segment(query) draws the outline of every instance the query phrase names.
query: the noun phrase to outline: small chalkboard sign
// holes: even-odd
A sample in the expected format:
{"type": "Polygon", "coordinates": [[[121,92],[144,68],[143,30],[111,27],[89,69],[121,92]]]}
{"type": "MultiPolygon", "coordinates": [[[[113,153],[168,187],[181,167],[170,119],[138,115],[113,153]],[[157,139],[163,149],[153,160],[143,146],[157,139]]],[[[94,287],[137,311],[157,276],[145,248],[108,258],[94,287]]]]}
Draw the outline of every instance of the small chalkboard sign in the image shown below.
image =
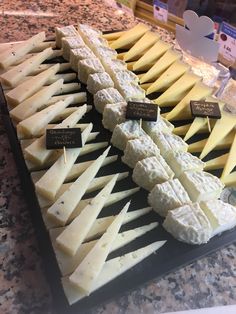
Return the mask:
{"type": "Polygon", "coordinates": [[[62,128],[60,129],[47,129],[46,132],[46,148],[48,149],[73,148],[77,148],[82,147],[81,130],[82,129],[76,128],[62,128]]]}
{"type": "Polygon", "coordinates": [[[221,117],[221,112],[219,106],[220,105],[216,102],[200,101],[190,101],[191,112],[193,117],[206,117],[216,119],[220,119],[221,117]]]}
{"type": "Polygon", "coordinates": [[[127,105],[126,114],[126,119],[136,120],[140,120],[141,119],[145,121],[157,121],[158,115],[158,106],[150,103],[137,102],[129,101],[127,105]]]}

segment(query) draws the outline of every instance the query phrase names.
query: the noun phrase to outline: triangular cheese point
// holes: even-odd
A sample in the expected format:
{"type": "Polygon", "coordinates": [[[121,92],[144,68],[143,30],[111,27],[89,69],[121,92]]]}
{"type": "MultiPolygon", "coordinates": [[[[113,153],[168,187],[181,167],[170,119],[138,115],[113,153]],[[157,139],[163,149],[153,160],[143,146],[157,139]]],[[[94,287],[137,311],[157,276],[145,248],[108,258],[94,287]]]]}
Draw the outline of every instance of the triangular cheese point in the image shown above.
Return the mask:
{"type": "Polygon", "coordinates": [[[225,185],[230,187],[233,186],[235,187],[236,185],[236,171],[235,171],[231,173],[227,176],[221,179],[221,180],[225,185]]]}
{"type": "Polygon", "coordinates": [[[104,206],[106,200],[110,195],[116,183],[118,177],[117,173],[107,184],[91,201],[84,209],[65,229],[56,239],[57,246],[68,255],[73,256],[75,255],[78,249],[84,240],[87,234],[104,206]]]}
{"type": "MultiPolygon", "coordinates": [[[[58,191],[79,155],[81,151],[81,148],[75,148],[73,149],[67,149],[66,152],[67,158],[67,162],[65,163],[63,155],[59,157],[56,161],[47,171],[44,175],[35,185],[36,191],[41,195],[49,199],[54,200],[56,195],[58,191]]],[[[87,139],[92,129],[93,125],[91,123],[81,134],[83,146],[87,139]]]]}
{"type": "MultiPolygon", "coordinates": [[[[100,156],[96,159],[92,165],[88,168],[86,170],[70,187],[48,210],[47,213],[51,218],[59,222],[62,226],[66,224],[67,221],[73,212],[85,193],[89,185],[99,170],[101,166],[108,154],[110,147],[100,156]]],[[[61,186],[57,184],[58,189],[53,189],[53,196],[55,199],[56,194],[61,186]]],[[[36,184],[36,191],[38,186],[40,186],[40,193],[42,190],[42,185],[38,183],[42,181],[42,177],[36,184]]],[[[63,183],[67,174],[71,170],[73,163],[69,170],[63,178],[62,184],[63,183]]],[[[47,191],[48,191],[48,187],[46,187],[47,191]]]]}
{"type": "Polygon", "coordinates": [[[234,114],[229,113],[222,109],[221,114],[221,119],[218,119],[208,139],[200,156],[201,160],[203,158],[211,152],[217,145],[219,143],[233,130],[236,125],[236,118],[234,114]]]}
{"type": "Polygon", "coordinates": [[[37,46],[37,45],[45,40],[45,32],[42,32],[38,34],[23,42],[17,46],[11,47],[8,49],[3,51],[0,55],[0,67],[4,68],[5,69],[20,59],[37,46]]]}
{"type": "Polygon", "coordinates": [[[159,97],[155,100],[155,103],[162,107],[173,105],[177,104],[186,94],[197,82],[201,80],[201,77],[198,76],[190,72],[187,72],[181,77],[170,87],[159,97]]]}
{"type": "Polygon", "coordinates": [[[135,71],[143,70],[144,68],[147,64],[151,64],[153,63],[161,57],[167,50],[171,48],[171,45],[160,40],[151,48],[134,64],[133,69],[135,71]]]}
{"type": "Polygon", "coordinates": [[[127,211],[130,205],[129,201],[122,210],[116,217],[107,230],[97,242],[88,254],[79,265],[69,278],[70,282],[75,285],[78,289],[82,290],[86,295],[89,295],[105,263],[106,259],[110,252],[114,242],[118,234],[120,228],[122,224],[127,211]],[[93,261],[96,260],[96,263],[93,261]]]}
{"type": "Polygon", "coordinates": [[[140,83],[151,82],[157,79],[157,77],[161,75],[169,66],[177,60],[181,58],[181,54],[178,52],[171,49],[170,49],[160,58],[148,72],[144,74],[140,80],[140,83]]]}
{"type": "Polygon", "coordinates": [[[50,57],[53,52],[52,48],[48,48],[32,57],[28,59],[19,65],[12,68],[0,76],[0,80],[5,84],[11,86],[9,87],[14,87],[18,85],[22,79],[26,77],[28,74],[32,74],[33,76],[32,72],[38,68],[42,62],[46,60],[49,56],[50,57]]]}
{"type": "Polygon", "coordinates": [[[205,162],[205,165],[204,170],[208,171],[211,170],[222,169],[226,163],[229,155],[227,152],[226,154],[224,154],[220,156],[209,160],[205,162]]]}
{"type": "Polygon", "coordinates": [[[193,100],[200,100],[208,96],[212,93],[212,88],[211,88],[204,84],[200,82],[196,84],[191,90],[182,100],[182,101],[177,104],[172,111],[169,112],[166,117],[167,120],[172,120],[176,118],[174,117],[181,116],[182,111],[186,111],[190,112],[190,101],[193,100]]]}
{"type": "Polygon", "coordinates": [[[42,88],[46,83],[50,77],[51,77],[59,71],[59,64],[56,64],[48,69],[29,79],[25,81],[10,91],[6,94],[6,98],[9,105],[15,106],[22,102],[27,98],[31,96],[42,88]]]}
{"type": "Polygon", "coordinates": [[[147,95],[150,94],[154,92],[167,90],[172,84],[176,81],[186,72],[191,68],[188,64],[181,61],[176,61],[153,83],[151,85],[147,90],[147,95]]]}
{"type": "Polygon", "coordinates": [[[102,37],[107,40],[109,41],[113,41],[117,39],[122,36],[125,32],[126,31],[121,31],[117,32],[114,32],[106,34],[103,34],[102,37]]]}
{"type": "Polygon", "coordinates": [[[150,48],[159,40],[160,36],[153,32],[149,31],[145,33],[135,44],[124,56],[124,61],[129,61],[133,59],[143,53],[146,49],[150,48]]]}
{"type": "MultiPolygon", "coordinates": [[[[125,272],[133,267],[149,256],[163,246],[167,241],[158,241],[134,251],[126,254],[122,256],[112,259],[106,262],[105,263],[98,277],[97,278],[96,282],[93,286],[91,292],[93,292],[97,290],[114,279],[121,275],[125,272]]],[[[86,296],[72,285],[68,277],[62,278],[62,283],[64,291],[68,300],[69,304],[72,304],[80,300],[86,296]]]]}
{"type": "Polygon", "coordinates": [[[143,24],[138,24],[131,29],[127,31],[116,40],[110,45],[111,48],[116,49],[122,48],[137,41],[138,40],[150,29],[147,25],[143,24]]]}
{"type": "Polygon", "coordinates": [[[229,175],[232,170],[233,170],[236,165],[236,130],[235,133],[234,139],[231,146],[229,153],[228,158],[223,170],[222,177],[220,178],[223,178],[229,175]]]}

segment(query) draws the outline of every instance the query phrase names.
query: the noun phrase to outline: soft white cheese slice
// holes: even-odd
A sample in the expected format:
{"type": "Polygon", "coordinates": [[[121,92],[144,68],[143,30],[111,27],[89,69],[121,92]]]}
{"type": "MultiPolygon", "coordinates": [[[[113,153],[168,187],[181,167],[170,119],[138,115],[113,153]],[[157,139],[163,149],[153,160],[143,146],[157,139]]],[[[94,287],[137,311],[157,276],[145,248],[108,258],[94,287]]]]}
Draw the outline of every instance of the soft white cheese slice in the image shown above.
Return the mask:
{"type": "Polygon", "coordinates": [[[94,103],[95,107],[98,112],[103,113],[103,111],[106,105],[109,104],[113,104],[121,102],[124,102],[124,99],[118,91],[117,89],[113,88],[109,88],[98,91],[94,96],[94,103]]]}
{"type": "Polygon", "coordinates": [[[174,127],[174,125],[172,124],[167,120],[161,117],[159,117],[156,122],[148,121],[143,121],[142,126],[142,127],[144,130],[152,139],[157,137],[160,132],[166,133],[170,133],[173,131],[174,127]]]}
{"type": "Polygon", "coordinates": [[[106,46],[97,46],[95,47],[94,47],[93,51],[96,56],[100,59],[108,59],[106,58],[115,59],[117,56],[117,52],[113,49],[110,48],[106,46]]]}
{"type": "Polygon", "coordinates": [[[104,67],[107,73],[113,77],[114,74],[119,71],[126,70],[127,68],[127,66],[125,62],[121,60],[117,59],[107,59],[103,58],[102,61],[104,67]]]}
{"type": "Polygon", "coordinates": [[[103,114],[103,119],[102,121],[104,128],[108,129],[112,132],[113,132],[116,125],[125,122],[126,118],[125,119],[127,103],[125,102],[118,102],[120,103],[112,104],[107,104],[104,109],[103,114]]]}
{"type": "Polygon", "coordinates": [[[78,70],[78,62],[81,60],[86,59],[95,58],[95,56],[91,49],[84,45],[84,46],[79,47],[71,50],[70,53],[70,59],[69,57],[70,64],[72,69],[77,72],[78,70]]]}
{"type": "Polygon", "coordinates": [[[61,28],[57,27],[55,28],[56,40],[56,46],[60,48],[61,48],[62,44],[62,38],[64,37],[68,37],[77,36],[78,34],[78,33],[73,25],[68,25],[70,26],[59,27],[61,28]]]}
{"type": "Polygon", "coordinates": [[[87,85],[87,89],[90,93],[95,94],[100,90],[112,87],[114,87],[114,84],[109,74],[105,72],[101,72],[103,73],[97,73],[91,74],[88,76],[87,85]]]}
{"type": "Polygon", "coordinates": [[[63,56],[65,60],[69,61],[70,59],[70,53],[72,49],[75,49],[80,47],[85,46],[85,44],[81,36],[80,37],[78,33],[77,36],[69,37],[64,37],[62,40],[62,46],[63,56]]]}
{"type": "Polygon", "coordinates": [[[136,76],[133,72],[126,69],[125,70],[121,70],[113,72],[111,76],[114,82],[116,87],[118,88],[120,82],[133,82],[138,84],[139,80],[138,76],[136,76]]]}
{"type": "Polygon", "coordinates": [[[145,91],[135,82],[125,81],[121,80],[123,81],[119,81],[116,85],[117,88],[126,101],[128,101],[134,99],[139,100],[143,100],[145,97],[145,91]]]}
{"type": "Polygon", "coordinates": [[[94,58],[85,59],[78,62],[78,76],[79,80],[85,84],[87,83],[88,77],[89,75],[94,73],[105,72],[105,70],[103,66],[98,58],[94,57],[94,58]]]}

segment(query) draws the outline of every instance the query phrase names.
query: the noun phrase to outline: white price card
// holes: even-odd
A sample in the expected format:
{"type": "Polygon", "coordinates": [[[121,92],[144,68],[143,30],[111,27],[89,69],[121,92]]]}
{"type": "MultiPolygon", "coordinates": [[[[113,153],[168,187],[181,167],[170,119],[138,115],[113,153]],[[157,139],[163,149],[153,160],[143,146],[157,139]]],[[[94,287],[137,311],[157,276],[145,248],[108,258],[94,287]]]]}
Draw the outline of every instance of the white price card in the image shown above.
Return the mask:
{"type": "Polygon", "coordinates": [[[220,45],[219,52],[224,58],[234,63],[236,58],[236,28],[224,22],[222,22],[221,28],[218,41],[220,45]]]}
{"type": "Polygon", "coordinates": [[[168,4],[161,1],[155,0],[154,0],[153,7],[154,17],[159,20],[163,22],[167,22],[168,20],[168,4]]]}

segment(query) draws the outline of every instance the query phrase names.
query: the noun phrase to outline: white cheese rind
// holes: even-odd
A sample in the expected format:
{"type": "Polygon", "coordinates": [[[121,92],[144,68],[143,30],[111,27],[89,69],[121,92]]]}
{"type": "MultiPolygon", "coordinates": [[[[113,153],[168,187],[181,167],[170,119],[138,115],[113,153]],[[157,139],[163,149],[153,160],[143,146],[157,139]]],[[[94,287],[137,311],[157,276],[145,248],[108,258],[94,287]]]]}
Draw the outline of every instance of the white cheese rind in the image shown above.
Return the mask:
{"type": "Polygon", "coordinates": [[[77,72],[78,70],[78,64],[80,60],[86,59],[95,58],[95,56],[93,52],[88,47],[84,45],[84,46],[79,47],[71,50],[70,53],[70,59],[69,57],[70,64],[72,69],[77,72]]]}
{"type": "Polygon", "coordinates": [[[66,37],[62,39],[62,46],[63,56],[65,60],[69,61],[70,59],[70,53],[72,49],[75,49],[80,47],[85,46],[85,44],[81,36],[80,37],[78,33],[77,36],[70,37],[66,37]]]}
{"type": "Polygon", "coordinates": [[[79,80],[85,84],[87,83],[88,77],[91,74],[96,73],[105,72],[105,70],[103,66],[98,58],[89,58],[91,59],[86,59],[79,61],[78,66],[78,76],[79,80]]]}
{"type": "Polygon", "coordinates": [[[142,126],[142,127],[147,134],[153,139],[154,139],[159,136],[157,135],[161,132],[166,133],[170,133],[173,131],[174,127],[174,125],[172,124],[167,120],[161,117],[159,117],[156,122],[147,121],[143,121],[142,126]]]}
{"type": "Polygon", "coordinates": [[[124,99],[118,91],[117,89],[113,88],[109,88],[98,91],[94,96],[94,103],[95,107],[98,112],[103,113],[104,109],[107,104],[113,104],[126,101],[124,99]]]}
{"type": "Polygon", "coordinates": [[[104,72],[100,73],[98,73],[90,74],[87,81],[87,89],[90,93],[95,94],[100,90],[107,88],[114,87],[114,84],[111,78],[108,73],[104,72]]]}
{"type": "Polygon", "coordinates": [[[116,87],[127,102],[128,101],[134,99],[139,100],[143,100],[145,97],[145,91],[138,85],[134,82],[124,81],[120,81],[117,85],[116,83],[116,87]]]}
{"type": "Polygon", "coordinates": [[[62,44],[62,38],[64,37],[68,37],[77,36],[78,34],[78,33],[73,25],[67,25],[69,26],[59,27],[61,28],[57,27],[55,28],[56,42],[56,46],[60,48],[61,48],[62,44]]]}
{"type": "Polygon", "coordinates": [[[103,114],[103,119],[102,121],[104,128],[108,129],[112,132],[113,132],[116,125],[125,122],[126,118],[125,119],[127,103],[125,102],[119,102],[121,103],[111,104],[107,104],[104,109],[103,114]]]}

